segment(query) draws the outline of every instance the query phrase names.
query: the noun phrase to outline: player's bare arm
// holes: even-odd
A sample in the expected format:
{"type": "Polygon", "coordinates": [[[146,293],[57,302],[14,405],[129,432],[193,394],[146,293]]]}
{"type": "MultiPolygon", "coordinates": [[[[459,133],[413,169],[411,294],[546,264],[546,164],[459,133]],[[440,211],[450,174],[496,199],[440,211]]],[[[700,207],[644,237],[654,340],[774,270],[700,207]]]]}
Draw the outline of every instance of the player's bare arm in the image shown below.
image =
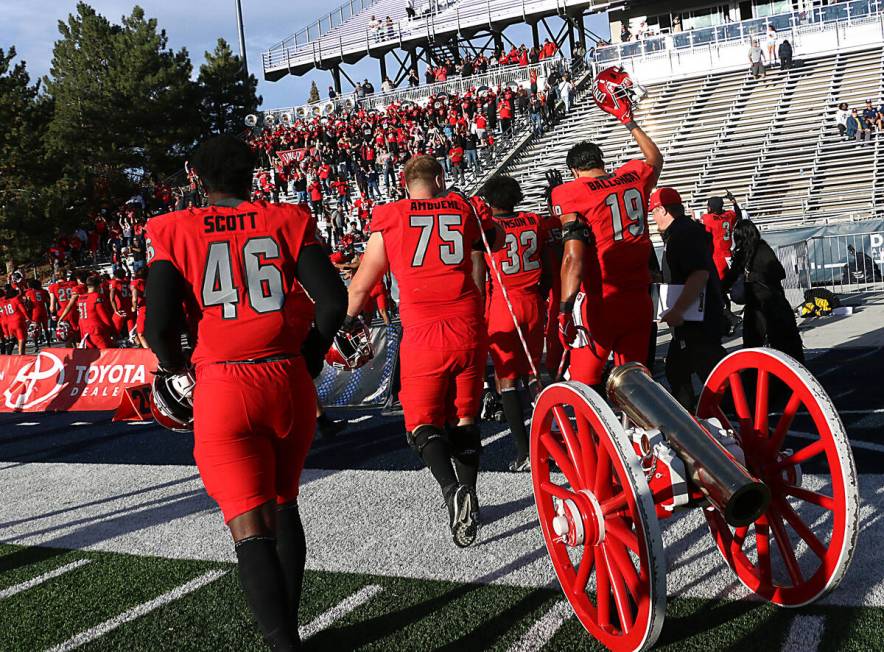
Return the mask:
{"type": "Polygon", "coordinates": [[[475,250],[471,252],[472,270],[472,278],[484,302],[485,297],[485,289],[487,272],[483,252],[475,250]]]}
{"type": "Polygon", "coordinates": [[[384,275],[388,262],[383,239],[383,235],[379,232],[375,232],[370,236],[356,273],[349,286],[347,315],[354,318],[361,313],[372,289],[384,275]]]}
{"type": "Polygon", "coordinates": [[[659,148],[652,138],[639,126],[633,120],[627,123],[626,125],[639,147],[644,157],[647,164],[655,170],[655,174],[653,180],[653,185],[657,182],[664,166],[664,158],[659,148]]]}
{"type": "Polygon", "coordinates": [[[579,290],[583,276],[583,263],[587,242],[581,233],[586,228],[581,224],[578,214],[575,213],[563,216],[563,251],[561,269],[561,304],[572,304],[579,290]]]}

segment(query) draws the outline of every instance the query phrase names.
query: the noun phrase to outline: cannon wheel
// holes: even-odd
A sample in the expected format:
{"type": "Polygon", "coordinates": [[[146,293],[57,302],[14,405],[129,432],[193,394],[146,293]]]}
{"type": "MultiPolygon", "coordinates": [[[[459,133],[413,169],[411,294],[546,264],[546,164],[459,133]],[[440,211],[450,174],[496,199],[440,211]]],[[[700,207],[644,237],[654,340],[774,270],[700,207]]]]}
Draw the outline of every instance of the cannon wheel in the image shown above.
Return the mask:
{"type": "Polygon", "coordinates": [[[806,368],[789,356],[768,348],[743,349],[726,357],[712,371],[701,394],[698,410],[700,418],[716,417],[737,433],[746,456],[747,467],[770,487],[772,498],[769,510],[750,527],[731,528],[716,510],[704,510],[711,532],[722,556],[745,586],[768,601],[784,607],[798,607],[816,601],[838,585],[850,563],[854,551],[858,528],[859,502],[855,464],[843,424],[825,390],[806,368]],[[733,414],[735,423],[724,414],[733,414]]]}
{"type": "Polygon", "coordinates": [[[583,626],[609,649],[619,651],[645,650],[657,640],[664,620],[666,595],[665,561],[661,535],[654,504],[636,454],[616,416],[602,398],[583,383],[569,382],[550,385],[539,395],[533,414],[530,449],[534,495],[545,542],[562,588],[583,626]]]}

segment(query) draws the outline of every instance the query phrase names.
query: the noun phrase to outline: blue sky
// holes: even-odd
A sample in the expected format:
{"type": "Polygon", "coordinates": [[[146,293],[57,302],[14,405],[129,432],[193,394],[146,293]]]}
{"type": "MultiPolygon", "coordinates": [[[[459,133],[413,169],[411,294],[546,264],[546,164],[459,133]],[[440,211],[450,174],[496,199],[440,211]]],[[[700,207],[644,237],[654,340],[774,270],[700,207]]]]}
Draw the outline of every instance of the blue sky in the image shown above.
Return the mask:
{"type": "MultiPolygon", "coordinates": [[[[340,0],[242,0],[250,71],[259,79],[259,93],[264,99],[264,108],[296,105],[306,101],[311,80],[315,78],[323,96],[331,82],[329,72],[319,72],[301,77],[288,76],[277,82],[263,82],[260,52],[315,20],[340,4],[340,0]]],[[[218,37],[223,37],[238,51],[234,0],[142,0],[141,5],[149,17],[157,18],[160,26],[166,30],[171,48],[188,48],[196,72],[204,57],[204,51],[213,49],[218,37]]],[[[0,49],[15,45],[20,59],[24,59],[33,78],[48,73],[53,42],[58,38],[57,23],[75,10],[76,0],[0,0],[0,49]]],[[[91,0],[89,4],[112,21],[119,22],[120,17],[131,12],[134,0],[91,0]]],[[[378,73],[375,61],[346,67],[348,74],[355,79],[367,77],[376,80],[378,73]]],[[[529,40],[528,30],[516,28],[506,34],[515,41],[529,40]]],[[[597,30],[605,29],[596,18],[593,22],[597,30]]]]}

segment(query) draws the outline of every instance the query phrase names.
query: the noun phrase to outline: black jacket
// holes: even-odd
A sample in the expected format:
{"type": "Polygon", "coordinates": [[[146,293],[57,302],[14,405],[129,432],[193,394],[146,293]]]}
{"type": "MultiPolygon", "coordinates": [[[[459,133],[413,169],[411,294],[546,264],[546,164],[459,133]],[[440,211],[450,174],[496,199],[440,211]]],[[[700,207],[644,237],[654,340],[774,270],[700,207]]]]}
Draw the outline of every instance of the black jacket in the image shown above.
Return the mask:
{"type": "Polygon", "coordinates": [[[735,252],[731,267],[728,271],[723,281],[724,290],[729,290],[740,273],[745,270],[746,306],[762,307],[773,302],[779,303],[785,298],[785,294],[782,283],[786,276],[785,271],[776,254],[767,242],[760,240],[754,252],[749,254],[739,250],[735,252]]]}

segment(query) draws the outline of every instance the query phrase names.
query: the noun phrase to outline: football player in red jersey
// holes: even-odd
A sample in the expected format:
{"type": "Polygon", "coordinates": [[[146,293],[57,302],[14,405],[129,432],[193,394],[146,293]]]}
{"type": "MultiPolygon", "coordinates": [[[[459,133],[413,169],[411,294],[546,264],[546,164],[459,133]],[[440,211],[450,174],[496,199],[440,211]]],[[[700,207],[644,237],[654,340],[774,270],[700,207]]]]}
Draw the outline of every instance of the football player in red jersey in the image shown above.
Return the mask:
{"type": "Polygon", "coordinates": [[[732,239],[733,227],[741,215],[741,210],[734,196],[729,191],[726,196],[732,203],[734,209],[724,211],[724,198],[716,196],[710,197],[707,202],[708,212],[701,216],[701,220],[706,230],[712,236],[713,252],[713,259],[721,281],[729,268],[732,254],[732,239]]]}
{"type": "Polygon", "coordinates": [[[19,291],[11,285],[7,285],[5,291],[5,304],[3,307],[6,314],[6,332],[7,336],[11,341],[9,345],[10,352],[17,343],[18,355],[24,355],[27,338],[29,315],[20,297],[19,291]]]}
{"type": "Polygon", "coordinates": [[[313,437],[316,415],[316,394],[311,377],[319,375],[325,354],[345,315],[347,298],[344,285],[316,240],[314,220],[303,206],[248,201],[255,158],[247,144],[232,136],[219,136],[202,143],[191,163],[207,192],[209,205],[154,217],[147,224],[148,277],[146,337],[159,362],[158,380],[176,388],[180,405],[189,405],[191,387],[196,464],[208,492],[219,505],[234,540],[242,588],[264,638],[274,650],[299,650],[298,612],[306,555],[305,537],[297,502],[301,471],[313,437]],[[181,327],[185,320],[184,302],[194,297],[198,306],[197,343],[191,359],[195,367],[195,384],[181,346],[181,327]]]}
{"type": "Polygon", "coordinates": [[[518,182],[510,176],[496,175],[486,183],[481,193],[490,208],[494,219],[502,228],[505,234],[504,246],[493,254],[493,259],[489,260],[491,287],[487,324],[490,351],[504,414],[510,428],[518,455],[509,467],[512,472],[529,471],[528,437],[524,421],[524,408],[518,390],[518,379],[528,379],[528,391],[533,395],[539,392],[539,387],[530,385],[539,381],[537,375],[542,354],[545,300],[541,287],[549,287],[550,272],[555,269],[545,247],[548,223],[535,213],[514,211],[524,197],[518,182]],[[526,345],[530,356],[530,361],[525,352],[526,345]]]}
{"type": "Polygon", "coordinates": [[[445,189],[444,172],[436,158],[423,155],[410,158],[404,171],[409,198],[379,206],[373,210],[372,231],[359,267],[349,287],[348,317],[343,329],[352,329],[371,292],[388,267],[398,282],[403,333],[400,349],[401,400],[409,442],[430,469],[441,488],[449,510],[449,524],[455,543],[464,548],[476,540],[478,524],[478,504],[476,492],[481,437],[474,420],[478,414],[486,354],[482,290],[486,273],[482,259],[482,229],[490,231],[489,241],[497,244],[498,227],[486,220],[481,224],[473,207],[461,194],[445,189]]]}
{"type": "Polygon", "coordinates": [[[110,281],[109,300],[114,312],[112,318],[115,329],[118,335],[128,336],[130,332],[135,326],[135,315],[132,309],[130,283],[123,269],[117,269],[114,273],[114,278],[110,281]]]}
{"type": "Polygon", "coordinates": [[[51,342],[49,324],[49,295],[42,287],[39,279],[28,279],[27,284],[28,288],[25,293],[29,308],[30,320],[37,325],[37,331],[35,335],[35,345],[39,344],[38,343],[40,335],[42,331],[43,342],[48,345],[51,342]]]}
{"type": "Polygon", "coordinates": [[[87,277],[85,284],[86,293],[77,295],[77,304],[76,308],[79,314],[79,323],[83,348],[107,349],[115,347],[115,328],[111,317],[108,299],[100,294],[102,280],[96,276],[87,277]]]}
{"type": "Polygon", "coordinates": [[[5,355],[12,353],[13,343],[9,336],[7,322],[5,290],[0,293],[0,354],[5,355]]]}
{"type": "Polygon", "coordinates": [[[81,341],[82,337],[79,324],[79,312],[77,308],[78,299],[87,293],[86,281],[89,277],[89,273],[85,270],[80,270],[72,274],[72,280],[66,281],[63,287],[67,296],[67,300],[58,316],[58,322],[67,321],[71,327],[72,339],[75,343],[81,341]]]}
{"type": "Polygon", "coordinates": [[[644,160],[632,160],[611,173],[606,170],[602,150],[594,142],[580,142],[568,151],[567,164],[575,179],[553,188],[551,200],[555,214],[560,217],[563,227],[564,251],[561,274],[560,335],[564,346],[570,346],[580,334],[584,345],[571,351],[570,376],[598,389],[606,362],[613,351],[616,365],[631,361],[646,362],[654,308],[649,291],[651,282],[649,262],[652,249],[647,226],[647,209],[649,197],[663,167],[663,156],[654,142],[632,119],[631,111],[623,111],[618,116],[635,139],[644,156],[644,160]],[[579,316],[585,330],[581,334],[575,324],[574,310],[581,287],[585,298],[579,306],[579,316]]]}
{"type": "Polygon", "coordinates": [[[135,327],[137,344],[142,348],[149,348],[144,335],[144,331],[146,318],[146,307],[145,296],[146,282],[148,271],[148,267],[143,267],[136,271],[130,284],[132,305],[131,303],[131,311],[135,316],[135,327]]]}

